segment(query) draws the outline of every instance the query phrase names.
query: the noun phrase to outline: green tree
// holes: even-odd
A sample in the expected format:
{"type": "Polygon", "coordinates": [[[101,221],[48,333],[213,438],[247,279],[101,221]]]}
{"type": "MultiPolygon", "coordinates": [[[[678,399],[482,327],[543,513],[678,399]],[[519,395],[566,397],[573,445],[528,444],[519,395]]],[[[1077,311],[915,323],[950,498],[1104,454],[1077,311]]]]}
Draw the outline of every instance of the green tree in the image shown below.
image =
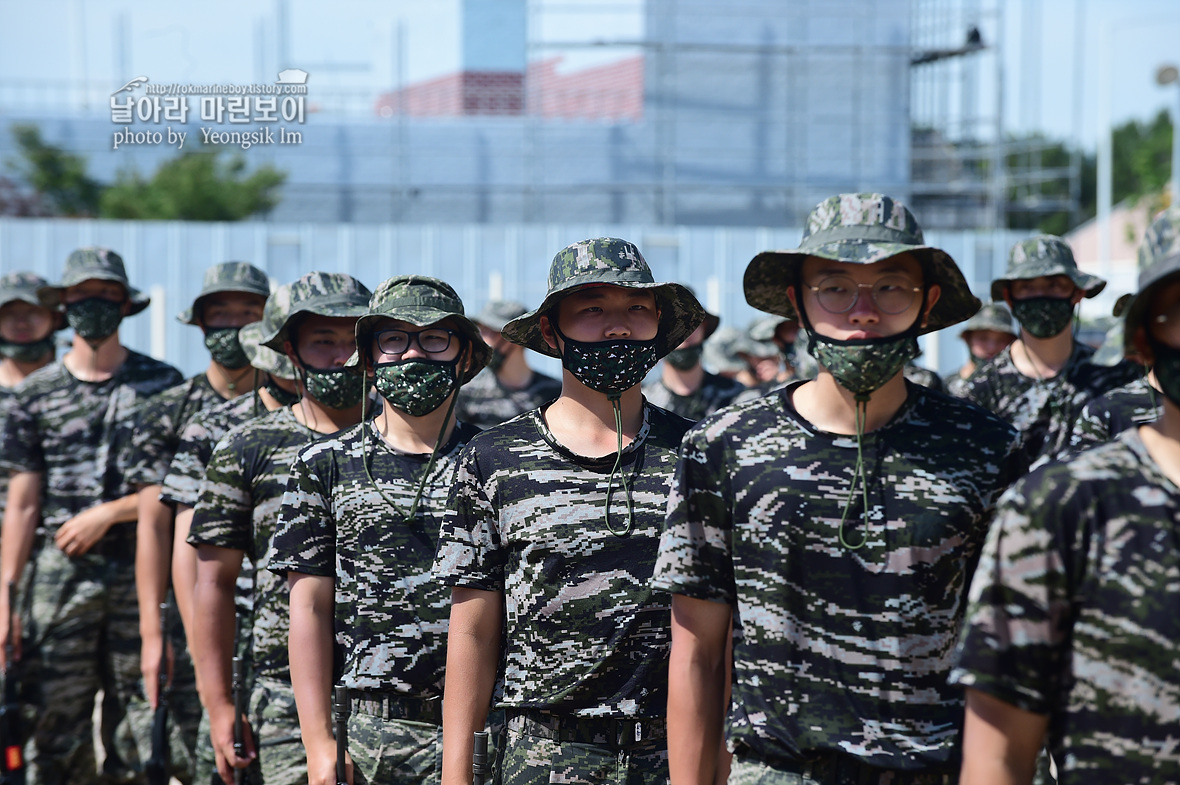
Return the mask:
{"type": "Polygon", "coordinates": [[[1161,110],[1153,120],[1146,122],[1131,121],[1115,128],[1112,135],[1112,197],[1115,204],[1127,199],[1136,201],[1147,196],[1153,200],[1153,211],[1164,206],[1161,196],[1171,176],[1172,124],[1167,110],[1161,110]]]}
{"type": "Polygon", "coordinates": [[[91,216],[96,214],[102,189],[102,184],[86,175],[86,161],[83,157],[67,152],[62,148],[48,144],[43,140],[39,129],[35,125],[13,125],[12,132],[20,152],[20,158],[8,163],[22,181],[32,188],[46,213],[51,215],[78,216],[91,216]]]}
{"type": "Polygon", "coordinates": [[[235,221],[273,208],[279,201],[278,190],[286,178],[286,174],[267,164],[247,174],[245,161],[239,155],[225,160],[217,150],[197,150],[185,153],[162,164],[149,180],[135,171],[120,171],[115,183],[102,192],[99,213],[104,218],[210,221],[235,221]]]}

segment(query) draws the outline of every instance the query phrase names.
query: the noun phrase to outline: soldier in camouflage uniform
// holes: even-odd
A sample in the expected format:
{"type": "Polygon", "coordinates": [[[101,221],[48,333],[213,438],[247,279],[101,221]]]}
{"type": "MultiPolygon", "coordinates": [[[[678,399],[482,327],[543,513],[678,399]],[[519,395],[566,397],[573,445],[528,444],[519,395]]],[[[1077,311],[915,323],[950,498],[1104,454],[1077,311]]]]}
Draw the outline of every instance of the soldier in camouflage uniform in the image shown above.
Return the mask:
{"type": "MultiPolygon", "coordinates": [[[[171,581],[174,508],[159,497],[161,486],[180,441],[181,433],[191,415],[253,390],[253,370],[238,340],[238,329],[259,319],[269,291],[269,279],[263,271],[245,262],[226,262],[206,269],[202,288],[190,307],[176,317],[181,323],[201,327],[211,358],[207,369],[155,397],[141,406],[125,465],[125,479],[139,489],[137,536],[136,582],[140,615],[141,663],[147,702],[153,710],[158,701],[158,671],[162,647],[160,605],[166,600],[171,581]]],[[[175,721],[170,728],[181,731],[172,747],[174,774],[184,782],[191,781],[200,710],[192,666],[182,629],[173,625],[170,707],[175,721]]],[[[185,585],[175,601],[187,605],[191,597],[185,585]]],[[[136,735],[150,740],[150,727],[136,735]]],[[[139,752],[146,759],[151,749],[146,747],[139,752]]]]}
{"type": "Polygon", "coordinates": [[[986,303],[965,325],[958,335],[967,346],[969,357],[962,366],[944,379],[944,388],[948,393],[957,397],[963,397],[967,380],[972,376],[979,365],[991,359],[1015,340],[1017,335],[1013,326],[1011,312],[1004,303],[986,303]]]}
{"type": "Polygon", "coordinates": [[[669,597],[648,587],[678,444],[690,422],[644,402],[639,384],[647,372],[697,328],[705,313],[691,293],[679,284],[657,282],[634,244],[610,237],[577,242],[557,254],[550,268],[548,294],[539,308],[508,323],[502,333],[511,341],[563,360],[562,394],[556,401],[475,436],[462,454],[435,566],[436,578],[453,587],[445,689],[443,783],[471,782],[472,732],[483,728],[494,687],[498,705],[508,710],[501,774],[505,785],[545,782],[584,783],[652,783],[668,781],[665,724],[669,597]]]}
{"type": "Polygon", "coordinates": [[[290,639],[291,667],[311,785],[334,785],[337,758],[330,701],[334,673],[339,671],[352,699],[348,733],[349,765],[356,783],[436,783],[440,778],[442,697],[450,591],[430,576],[447,497],[461,450],[478,429],[453,418],[455,392],[478,373],[492,354],[475,323],[464,316],[462,303],[450,285],[431,277],[407,275],[389,279],[375,291],[368,313],[357,322],[356,354],[383,398],[380,416],[306,448],[293,463],[267,568],[286,575],[290,583],[290,639]],[[343,655],[343,663],[333,665],[333,642],[343,655]]]}
{"type": "Polygon", "coordinates": [[[286,581],[260,568],[274,530],[292,461],[306,445],[360,421],[365,385],[363,376],[343,364],[353,352],[355,320],[367,311],[370,292],[352,276],[315,272],[304,276],[271,297],[276,308],[288,314],[276,331],[263,337],[262,345],[288,354],[299,377],[302,396],[299,403],[247,421],[227,433],[211,455],[187,540],[199,550],[192,644],[204,706],[209,715],[211,737],[221,778],[232,782],[234,768],[246,768],[257,755],[265,785],[303,784],[307,779],[307,761],[301,744],[287,656],[288,596],[286,581]],[[235,649],[234,596],[244,554],[250,556],[256,566],[252,625],[249,631],[252,673],[247,729],[247,755],[237,756],[233,746],[234,708],[229,668],[235,649]]]}
{"type": "Polygon", "coordinates": [[[679,415],[694,422],[730,403],[747,388],[736,380],[708,372],[702,365],[704,343],[718,328],[721,317],[707,312],[705,320],[683,343],[664,358],[660,375],[644,383],[642,389],[649,403],[679,415]]]}
{"type": "Polygon", "coordinates": [[[524,348],[504,339],[500,332],[507,322],[525,313],[525,307],[515,302],[494,300],[488,302],[483,309],[473,320],[478,326],[483,341],[493,349],[488,367],[460,389],[456,409],[456,420],[484,428],[498,424],[551,401],[560,393],[561,381],[531,369],[528,365],[524,348]]]}
{"type": "Polygon", "coordinates": [[[119,469],[118,458],[129,437],[137,404],[180,381],[180,374],[170,366],[121,346],[117,329],[123,318],[146,309],[150,299],[129,285],[121,257],[106,248],[82,248],[69,255],[60,285],[43,287],[38,294],[47,305],[64,305],[66,320],[75,333],[70,350],[60,359],[26,378],[6,422],[0,448],[0,465],[12,473],[0,557],[0,650],[10,634],[7,582],[19,580],[28,562],[33,570],[29,616],[22,657],[36,686],[36,719],[28,751],[31,783],[89,783],[95,780],[95,756],[91,741],[95,694],[104,690],[101,736],[105,749],[104,782],[134,781],[141,764],[134,731],[142,722],[127,723],[128,703],[140,690],[138,619],[134,582],[136,494],[119,469]]]}
{"type": "MultiPolygon", "coordinates": [[[[262,374],[262,385],[256,387],[253,395],[244,395],[203,410],[190,417],[181,434],[180,443],[160,491],[160,499],[176,509],[172,573],[174,590],[186,635],[193,638],[192,596],[196,581],[197,559],[196,549],[187,543],[193,514],[206,468],[215,446],[232,428],[262,414],[293,405],[298,401],[294,368],[287,357],[259,344],[263,334],[273,334],[287,317],[276,304],[289,301],[289,285],[280,286],[264,308],[262,320],[239,328],[239,339],[252,367],[262,374]]],[[[253,600],[254,563],[244,554],[235,597],[239,633],[236,654],[248,659],[253,600]]],[[[220,782],[212,745],[198,742],[195,781],[199,783],[220,782]]],[[[208,713],[202,709],[197,738],[202,741],[210,736],[208,713]]],[[[250,771],[251,782],[259,782],[261,777],[256,760],[250,771]]]]}
{"type": "Polygon", "coordinates": [[[963,699],[945,684],[970,571],[987,531],[994,498],[1023,468],[1014,429],[984,410],[905,380],[903,366],[917,352],[917,336],[961,322],[980,307],[958,268],[946,252],[924,245],[920,228],[906,207],[881,194],[844,194],[822,202],[809,216],[800,249],[758,254],[745,271],[745,298],[754,307],[785,316],[799,315],[820,370],[815,380],[794,382],[778,393],[729,407],[707,418],[687,434],[678,463],[652,586],[673,593],[673,643],[669,673],[669,745],[673,782],[711,781],[729,763],[718,751],[723,732],[733,759],[728,782],[814,785],[954,782],[963,699]],[[732,698],[725,722],[726,650],[732,621],[732,698]]]}
{"type": "Polygon", "coordinates": [[[970,590],[968,611],[950,682],[966,687],[963,782],[1003,785],[1031,782],[1038,749],[1046,743],[1057,763],[1059,784],[1176,782],[1180,774],[1180,747],[1177,743],[1177,708],[1180,704],[1180,601],[1175,590],[1180,561],[1175,535],[1180,524],[1180,322],[1180,245],[1175,245],[1139,274],[1139,292],[1125,316],[1125,346],[1152,363],[1164,405],[1159,421],[1125,430],[1110,442],[1033,471],[1002,498],[970,590]]]}
{"type": "Polygon", "coordinates": [[[1048,459],[1067,447],[1073,425],[1083,405],[1091,398],[1132,381],[1143,372],[1135,365],[1125,361],[1111,368],[1092,363],[1094,349],[1076,340],[1070,327],[1073,310],[1083,297],[1095,297],[1105,286],[1104,280],[1079,271],[1069,246],[1057,236],[1041,235],[1017,243],[1011,250],[1005,276],[992,282],[992,299],[1007,302],[1020,326],[1020,337],[990,361],[981,365],[965,386],[963,397],[990,410],[1014,425],[1021,432],[1029,460],[1048,459]]]}

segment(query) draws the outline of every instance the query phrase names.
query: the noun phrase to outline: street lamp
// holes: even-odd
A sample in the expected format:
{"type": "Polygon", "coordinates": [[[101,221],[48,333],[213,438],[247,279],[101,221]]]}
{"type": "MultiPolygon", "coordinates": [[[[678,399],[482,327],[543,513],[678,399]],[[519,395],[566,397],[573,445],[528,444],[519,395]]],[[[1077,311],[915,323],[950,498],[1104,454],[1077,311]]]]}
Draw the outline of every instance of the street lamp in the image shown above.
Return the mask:
{"type": "MultiPolygon", "coordinates": [[[[1180,103],[1172,106],[1171,114],[1173,139],[1172,144],[1172,162],[1170,203],[1174,205],[1180,203],[1180,103]]],[[[1160,65],[1156,72],[1156,83],[1162,87],[1174,83],[1178,85],[1177,93],[1178,102],[1180,102],[1180,69],[1171,64],[1160,65]]]]}

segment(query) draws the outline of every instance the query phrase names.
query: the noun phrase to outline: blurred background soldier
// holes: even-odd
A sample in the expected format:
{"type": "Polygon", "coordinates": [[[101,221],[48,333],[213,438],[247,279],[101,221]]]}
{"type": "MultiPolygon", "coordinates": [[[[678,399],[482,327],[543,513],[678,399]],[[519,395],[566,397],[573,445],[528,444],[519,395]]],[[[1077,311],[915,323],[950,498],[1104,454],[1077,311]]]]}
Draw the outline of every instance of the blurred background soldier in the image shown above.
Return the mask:
{"type": "Polygon", "coordinates": [[[488,302],[479,314],[472,319],[478,326],[483,341],[492,348],[491,359],[486,368],[460,389],[456,409],[456,419],[485,429],[553,400],[560,393],[561,381],[531,369],[527,362],[526,349],[507,340],[500,333],[507,322],[525,313],[526,309],[523,305],[510,301],[494,300],[488,302]]]}
{"type": "Polygon", "coordinates": [[[991,359],[1013,342],[1017,338],[1010,311],[1004,303],[992,302],[984,305],[964,326],[959,335],[968,348],[968,358],[957,371],[945,377],[944,384],[947,392],[957,397],[962,397],[966,381],[975,371],[978,365],[991,359]]]}

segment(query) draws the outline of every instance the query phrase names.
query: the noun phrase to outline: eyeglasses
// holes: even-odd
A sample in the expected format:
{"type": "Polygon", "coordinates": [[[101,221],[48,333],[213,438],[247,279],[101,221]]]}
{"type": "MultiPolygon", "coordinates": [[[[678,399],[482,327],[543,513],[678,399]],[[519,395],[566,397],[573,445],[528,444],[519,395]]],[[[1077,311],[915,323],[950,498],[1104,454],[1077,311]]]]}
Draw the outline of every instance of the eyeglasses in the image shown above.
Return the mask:
{"type": "Polygon", "coordinates": [[[380,352],[386,354],[399,355],[408,350],[412,340],[424,352],[428,354],[438,354],[446,352],[451,346],[453,340],[457,337],[457,333],[451,330],[443,328],[431,328],[416,332],[409,332],[398,329],[389,329],[376,332],[373,337],[374,344],[380,352]]]}
{"type": "Polygon", "coordinates": [[[911,307],[922,288],[914,285],[911,280],[903,276],[890,275],[884,277],[872,284],[858,283],[850,276],[842,275],[834,275],[823,278],[817,285],[806,285],[816,296],[821,306],[829,312],[838,314],[850,311],[857,303],[861,288],[870,289],[873,302],[881,312],[892,315],[902,313],[911,307]]]}

